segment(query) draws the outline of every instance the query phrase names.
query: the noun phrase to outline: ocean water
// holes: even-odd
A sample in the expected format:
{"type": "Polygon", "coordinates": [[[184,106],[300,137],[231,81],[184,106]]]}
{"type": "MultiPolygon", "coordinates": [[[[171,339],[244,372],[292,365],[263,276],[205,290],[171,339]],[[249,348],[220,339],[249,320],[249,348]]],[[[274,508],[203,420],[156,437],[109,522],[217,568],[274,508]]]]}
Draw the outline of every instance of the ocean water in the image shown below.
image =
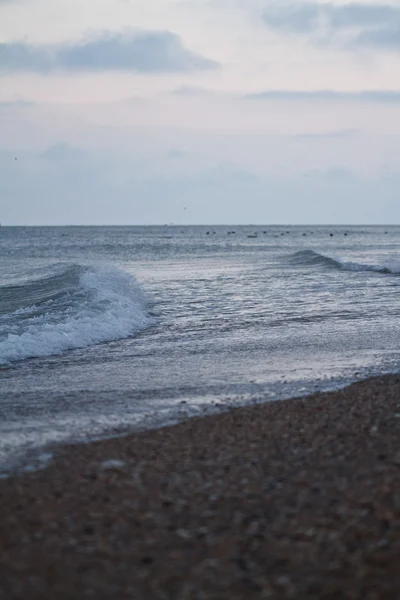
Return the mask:
{"type": "Polygon", "coordinates": [[[242,403],[282,399],[340,386],[366,376],[399,371],[400,361],[400,227],[249,226],[117,227],[0,228],[0,470],[43,454],[47,444],[113,435],[128,429],[163,425],[182,418],[242,403]]]}

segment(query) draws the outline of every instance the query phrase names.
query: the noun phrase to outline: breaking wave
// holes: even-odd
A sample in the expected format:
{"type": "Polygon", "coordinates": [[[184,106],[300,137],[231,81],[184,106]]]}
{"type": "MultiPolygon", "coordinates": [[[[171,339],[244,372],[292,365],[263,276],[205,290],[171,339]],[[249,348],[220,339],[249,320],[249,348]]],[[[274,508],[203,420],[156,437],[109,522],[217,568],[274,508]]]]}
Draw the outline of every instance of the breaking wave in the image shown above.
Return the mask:
{"type": "Polygon", "coordinates": [[[46,274],[12,285],[0,286],[0,364],[27,358],[55,355],[71,349],[86,347],[99,343],[128,337],[150,326],[153,322],[149,314],[147,298],[133,276],[117,268],[89,267],[62,264],[53,266],[46,274]]]}
{"type": "Polygon", "coordinates": [[[310,266],[323,267],[333,269],[338,269],[348,271],[366,271],[384,274],[400,274],[400,264],[396,265],[392,264],[384,265],[377,265],[362,263],[347,261],[341,261],[319,253],[312,250],[302,250],[292,255],[290,259],[290,263],[302,266],[310,266]]]}

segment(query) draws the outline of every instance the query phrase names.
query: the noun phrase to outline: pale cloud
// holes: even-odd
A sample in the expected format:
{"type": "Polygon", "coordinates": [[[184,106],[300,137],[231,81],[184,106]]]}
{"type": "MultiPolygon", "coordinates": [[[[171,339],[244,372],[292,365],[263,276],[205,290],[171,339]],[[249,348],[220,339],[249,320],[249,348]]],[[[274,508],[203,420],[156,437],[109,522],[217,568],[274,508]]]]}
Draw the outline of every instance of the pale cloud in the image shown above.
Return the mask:
{"type": "Polygon", "coordinates": [[[0,109],[3,108],[21,108],[21,109],[34,107],[36,103],[24,100],[10,100],[8,101],[0,101],[0,109]]]}
{"type": "Polygon", "coordinates": [[[367,90],[355,91],[315,90],[267,90],[267,91],[246,95],[248,99],[258,100],[300,102],[298,101],[337,102],[367,103],[394,104],[400,104],[400,90],[367,90]]]}
{"type": "Polygon", "coordinates": [[[130,71],[144,73],[184,72],[215,68],[217,64],[213,61],[191,52],[185,48],[177,35],[166,31],[155,31],[149,32],[126,31],[119,33],[112,33],[99,35],[79,42],[50,45],[29,44],[24,42],[8,42],[0,44],[0,59],[3,70],[14,71],[32,71],[42,73],[50,73],[56,71],[78,72],[83,71],[130,71]]]}
{"type": "Polygon", "coordinates": [[[296,89],[298,90],[282,90],[272,89],[255,93],[245,94],[222,92],[195,86],[182,86],[169,91],[172,95],[192,97],[219,97],[254,100],[264,100],[274,102],[280,102],[284,101],[295,102],[326,102],[330,103],[335,102],[367,103],[390,104],[400,104],[400,89],[386,90],[382,89],[374,90],[345,91],[312,89],[308,90],[296,89]]]}
{"type": "Polygon", "coordinates": [[[207,96],[219,93],[210,89],[202,88],[198,86],[190,85],[182,85],[170,91],[169,93],[180,96],[207,96]]]}
{"type": "MultiPolygon", "coordinates": [[[[400,51],[400,17],[397,18],[397,23],[393,23],[384,28],[374,28],[361,32],[352,42],[354,46],[367,47],[378,49],[400,51]]],[[[400,16],[400,9],[399,14],[400,16]]]]}
{"type": "Polygon", "coordinates": [[[340,43],[348,47],[369,47],[378,50],[400,50],[400,7],[383,3],[355,3],[337,4],[330,2],[284,2],[272,3],[263,11],[263,20],[267,26],[279,32],[309,36],[320,44],[340,43]]]}
{"type": "Polygon", "coordinates": [[[86,156],[86,152],[81,148],[72,145],[67,142],[59,142],[48,147],[41,155],[45,160],[60,162],[81,160],[86,156]]]}
{"type": "Polygon", "coordinates": [[[303,133],[292,136],[294,137],[304,139],[314,140],[338,138],[349,138],[360,134],[360,131],[356,129],[338,129],[340,130],[327,131],[315,133],[303,133]]]}

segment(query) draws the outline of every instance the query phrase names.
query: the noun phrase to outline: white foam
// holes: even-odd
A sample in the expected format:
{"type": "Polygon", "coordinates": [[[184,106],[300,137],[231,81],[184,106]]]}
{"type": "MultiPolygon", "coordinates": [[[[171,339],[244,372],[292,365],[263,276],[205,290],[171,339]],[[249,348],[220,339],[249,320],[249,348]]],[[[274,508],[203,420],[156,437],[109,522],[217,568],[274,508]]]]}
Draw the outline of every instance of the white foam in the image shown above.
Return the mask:
{"type": "Polygon", "coordinates": [[[86,297],[78,311],[66,312],[62,319],[55,323],[50,312],[28,322],[24,332],[17,334],[9,334],[7,338],[0,342],[0,364],[32,357],[38,357],[59,354],[67,350],[85,347],[98,343],[119,339],[130,336],[150,326],[153,322],[148,314],[146,298],[134,277],[116,268],[97,268],[82,272],[79,282],[86,297]]]}
{"type": "Polygon", "coordinates": [[[395,262],[390,262],[379,265],[370,264],[353,262],[341,262],[342,269],[343,268],[350,271],[368,271],[377,272],[383,274],[400,274],[400,264],[395,262]]]}

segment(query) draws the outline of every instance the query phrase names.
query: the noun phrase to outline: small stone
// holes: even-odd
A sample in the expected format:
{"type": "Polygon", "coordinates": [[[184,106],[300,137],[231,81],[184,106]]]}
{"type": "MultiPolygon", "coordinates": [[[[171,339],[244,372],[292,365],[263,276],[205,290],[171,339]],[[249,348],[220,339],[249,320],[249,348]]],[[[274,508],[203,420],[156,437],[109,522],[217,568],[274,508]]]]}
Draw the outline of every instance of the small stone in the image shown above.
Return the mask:
{"type": "Polygon", "coordinates": [[[103,461],[101,465],[104,470],[120,470],[124,468],[126,464],[124,461],[117,459],[111,459],[103,461]]]}
{"type": "Polygon", "coordinates": [[[277,578],[276,583],[280,586],[284,587],[288,587],[290,585],[291,581],[290,577],[285,575],[277,578]]]}
{"type": "Polygon", "coordinates": [[[176,533],[177,533],[177,535],[183,539],[187,540],[192,538],[192,534],[188,530],[182,529],[178,529],[176,533]]]}
{"type": "Polygon", "coordinates": [[[83,534],[84,533],[88,535],[92,535],[94,532],[94,528],[91,526],[85,526],[83,530],[83,534]]]}

